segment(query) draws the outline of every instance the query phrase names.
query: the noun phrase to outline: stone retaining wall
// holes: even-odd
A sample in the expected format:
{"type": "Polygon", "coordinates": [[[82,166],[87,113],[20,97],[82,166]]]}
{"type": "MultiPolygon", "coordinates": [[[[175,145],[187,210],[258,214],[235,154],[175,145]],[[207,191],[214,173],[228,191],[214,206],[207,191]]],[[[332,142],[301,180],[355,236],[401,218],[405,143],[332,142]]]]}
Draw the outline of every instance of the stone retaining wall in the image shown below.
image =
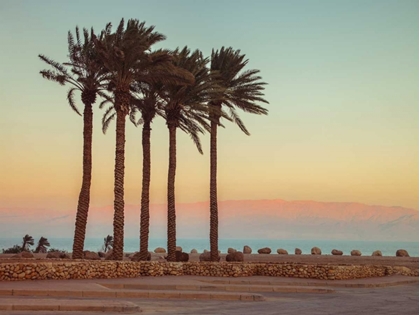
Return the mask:
{"type": "Polygon", "coordinates": [[[0,263],[0,281],[36,280],[55,279],[96,279],[119,278],[130,278],[143,276],[186,275],[225,277],[263,276],[282,277],[293,277],[332,280],[338,280],[385,276],[395,274],[419,277],[418,269],[413,269],[398,266],[350,265],[315,264],[281,263],[234,263],[188,262],[184,263],[172,262],[133,262],[111,261],[62,261],[58,260],[51,262],[29,262],[0,263]]]}

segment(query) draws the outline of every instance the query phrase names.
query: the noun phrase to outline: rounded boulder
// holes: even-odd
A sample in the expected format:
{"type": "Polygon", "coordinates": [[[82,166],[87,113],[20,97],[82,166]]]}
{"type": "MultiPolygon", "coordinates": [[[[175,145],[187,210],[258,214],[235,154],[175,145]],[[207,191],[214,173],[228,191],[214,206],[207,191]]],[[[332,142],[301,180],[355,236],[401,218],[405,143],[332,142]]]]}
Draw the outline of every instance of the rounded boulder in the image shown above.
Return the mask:
{"type": "Polygon", "coordinates": [[[244,260],[244,256],[242,252],[238,251],[237,251],[233,253],[229,253],[226,257],[226,261],[229,262],[243,262],[244,260]]]}
{"type": "Polygon", "coordinates": [[[233,248],[228,248],[227,252],[228,254],[235,253],[237,250],[233,248]]]}
{"type": "Polygon", "coordinates": [[[156,253],[166,253],[166,249],[165,249],[161,247],[157,247],[154,251],[156,253]]]}
{"type": "Polygon", "coordinates": [[[246,254],[251,254],[252,252],[251,246],[250,248],[248,245],[245,245],[243,249],[243,253],[246,254]]]}
{"type": "Polygon", "coordinates": [[[311,250],[311,255],[321,255],[322,253],[321,249],[317,247],[313,247],[311,250]]]}
{"type": "Polygon", "coordinates": [[[267,247],[263,247],[265,248],[258,249],[258,253],[261,254],[269,254],[271,253],[271,249],[267,247]]]}
{"type": "Polygon", "coordinates": [[[277,248],[277,253],[281,255],[288,255],[288,254],[287,250],[280,248],[278,250],[277,248]]]}
{"type": "MultiPolygon", "coordinates": [[[[199,260],[202,261],[211,261],[211,254],[208,250],[207,252],[205,252],[201,254],[200,253],[199,260]]],[[[220,261],[220,256],[218,256],[218,261],[220,261]]]]}
{"type": "Polygon", "coordinates": [[[396,251],[396,256],[399,257],[410,257],[407,251],[403,249],[400,249],[396,251]]]}

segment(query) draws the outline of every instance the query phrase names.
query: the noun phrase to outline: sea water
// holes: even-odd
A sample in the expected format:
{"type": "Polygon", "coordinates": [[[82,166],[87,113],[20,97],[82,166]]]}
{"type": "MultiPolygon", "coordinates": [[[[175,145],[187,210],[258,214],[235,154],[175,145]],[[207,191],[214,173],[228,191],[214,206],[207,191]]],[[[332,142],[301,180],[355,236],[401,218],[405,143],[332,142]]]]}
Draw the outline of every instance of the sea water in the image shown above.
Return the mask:
{"type": "MultiPolygon", "coordinates": [[[[253,253],[257,253],[258,249],[265,247],[271,248],[272,254],[276,254],[276,249],[281,248],[287,250],[290,254],[294,254],[295,248],[300,248],[303,254],[310,254],[311,248],[316,246],[321,249],[323,254],[331,254],[331,249],[337,249],[343,251],[344,255],[349,255],[352,250],[356,249],[361,251],[362,255],[370,256],[374,250],[380,250],[384,256],[395,256],[397,249],[406,249],[411,257],[419,257],[419,242],[389,241],[366,241],[324,240],[297,240],[275,239],[219,239],[219,249],[222,253],[226,253],[229,247],[242,251],[245,244],[252,248],[253,253]]],[[[205,249],[209,250],[210,244],[208,239],[177,239],[177,246],[181,246],[184,252],[189,253],[193,248],[202,253],[205,249]]],[[[71,252],[73,241],[71,238],[48,238],[52,248],[54,248],[71,252]]],[[[101,251],[104,243],[104,238],[87,238],[85,241],[85,250],[96,251],[101,251]]],[[[124,252],[135,252],[139,250],[139,238],[126,238],[124,241],[124,252]]],[[[0,249],[11,247],[16,244],[22,245],[22,238],[0,238],[0,249]]],[[[155,248],[160,247],[166,248],[166,239],[157,239],[151,238],[149,241],[149,251],[153,251],[155,248]]],[[[36,247],[32,245],[32,250],[36,247]]]]}

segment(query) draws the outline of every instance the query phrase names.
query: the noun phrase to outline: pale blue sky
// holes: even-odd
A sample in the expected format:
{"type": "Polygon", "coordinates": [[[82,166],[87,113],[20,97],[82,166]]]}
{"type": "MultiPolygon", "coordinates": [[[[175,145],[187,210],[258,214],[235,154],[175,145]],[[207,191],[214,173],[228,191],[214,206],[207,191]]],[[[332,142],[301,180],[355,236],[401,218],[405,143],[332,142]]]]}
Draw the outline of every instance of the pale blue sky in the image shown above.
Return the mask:
{"type": "MultiPolygon", "coordinates": [[[[5,175],[0,183],[0,207],[33,203],[48,207],[54,202],[63,203],[63,208],[74,206],[81,181],[81,144],[82,120],[69,109],[65,97],[66,89],[41,78],[38,72],[46,67],[36,56],[41,53],[59,61],[65,61],[67,52],[67,31],[79,27],[93,27],[98,32],[110,21],[116,26],[121,18],[136,18],[155,27],[168,38],[157,47],[174,48],[186,45],[210,55],[211,49],[229,45],[242,51],[250,59],[249,68],[259,69],[265,82],[269,113],[268,117],[242,116],[252,136],[247,138],[234,126],[230,125],[219,133],[219,187],[221,199],[310,199],[324,201],[357,201],[370,204],[395,205],[418,208],[418,1],[221,1],[0,1],[0,111],[1,162],[5,175]],[[41,192],[38,188],[53,184],[62,192],[41,192]],[[27,190],[15,194],[23,185],[27,190]]],[[[208,137],[203,137],[205,157],[198,156],[188,137],[180,134],[177,191],[179,201],[200,201],[208,199],[208,137]]],[[[112,204],[113,126],[105,137],[100,131],[101,113],[95,111],[94,155],[93,204],[112,204]]],[[[152,141],[153,157],[152,202],[164,202],[167,161],[167,131],[163,122],[156,121],[152,141]]],[[[138,204],[141,176],[140,131],[129,125],[127,129],[127,201],[138,204]]]]}

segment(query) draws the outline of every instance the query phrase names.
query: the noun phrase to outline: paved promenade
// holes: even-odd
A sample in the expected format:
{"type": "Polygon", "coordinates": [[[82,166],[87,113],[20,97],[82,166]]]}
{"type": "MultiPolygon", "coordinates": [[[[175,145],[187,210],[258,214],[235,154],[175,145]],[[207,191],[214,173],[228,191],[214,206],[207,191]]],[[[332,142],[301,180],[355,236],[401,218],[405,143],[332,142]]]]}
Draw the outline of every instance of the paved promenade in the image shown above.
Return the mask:
{"type": "Polygon", "coordinates": [[[96,314],[100,311],[109,314],[198,314],[202,315],[211,314],[229,315],[242,314],[403,314],[419,314],[418,278],[414,277],[397,276],[351,280],[334,281],[288,278],[262,277],[227,278],[187,276],[165,276],[124,279],[82,280],[53,280],[0,282],[0,315],[11,314],[15,315],[30,314],[34,315],[59,313],[64,315],[81,314],[96,314]]]}

